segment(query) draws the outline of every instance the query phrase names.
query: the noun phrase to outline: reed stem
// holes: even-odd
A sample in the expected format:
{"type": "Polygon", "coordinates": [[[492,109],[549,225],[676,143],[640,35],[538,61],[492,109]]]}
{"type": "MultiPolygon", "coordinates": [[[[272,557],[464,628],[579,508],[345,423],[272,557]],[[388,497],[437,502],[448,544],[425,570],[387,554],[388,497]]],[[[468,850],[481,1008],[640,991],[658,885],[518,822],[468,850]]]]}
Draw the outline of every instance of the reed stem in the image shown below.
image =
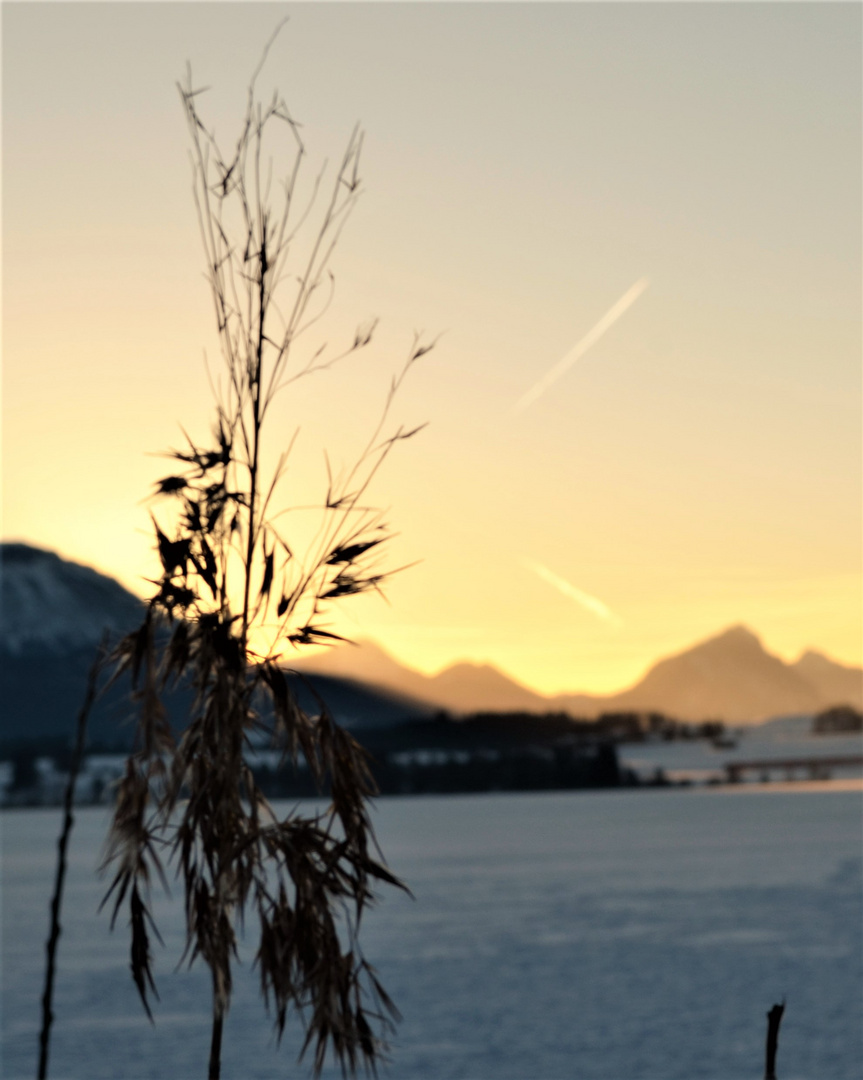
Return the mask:
{"type": "Polygon", "coordinates": [[[49,937],[46,946],[47,957],[44,989],[42,997],[42,1023],[39,1042],[40,1048],[38,1071],[38,1080],[46,1080],[48,1073],[48,1062],[51,1028],[54,1018],[52,1006],[56,964],[57,945],[62,931],[60,917],[67,864],[67,849],[74,822],[73,808],[75,787],[86,745],[86,736],[89,714],[96,699],[98,678],[106,653],[106,641],[104,635],[90,669],[85,697],[77,718],[75,743],[64,800],[64,821],[58,843],[58,855],[54,890],[50,906],[51,922],[49,937]]]}
{"type": "Polygon", "coordinates": [[[221,1050],[223,1030],[223,1016],[217,1008],[214,999],[214,1006],[208,1074],[208,1080],[220,1080],[221,1062],[221,1050]]]}

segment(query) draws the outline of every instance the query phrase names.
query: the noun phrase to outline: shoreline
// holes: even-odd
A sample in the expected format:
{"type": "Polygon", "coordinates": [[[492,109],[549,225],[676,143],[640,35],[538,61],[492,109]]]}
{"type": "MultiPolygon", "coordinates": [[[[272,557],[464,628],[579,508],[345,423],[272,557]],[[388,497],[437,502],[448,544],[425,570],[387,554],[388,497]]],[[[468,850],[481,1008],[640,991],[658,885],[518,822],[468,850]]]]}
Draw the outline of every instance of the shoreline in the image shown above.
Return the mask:
{"type": "Polygon", "coordinates": [[[863,777],[845,777],[832,779],[814,780],[800,780],[745,783],[705,785],[693,785],[694,790],[708,790],[725,794],[738,793],[799,792],[863,792],[863,777]]]}

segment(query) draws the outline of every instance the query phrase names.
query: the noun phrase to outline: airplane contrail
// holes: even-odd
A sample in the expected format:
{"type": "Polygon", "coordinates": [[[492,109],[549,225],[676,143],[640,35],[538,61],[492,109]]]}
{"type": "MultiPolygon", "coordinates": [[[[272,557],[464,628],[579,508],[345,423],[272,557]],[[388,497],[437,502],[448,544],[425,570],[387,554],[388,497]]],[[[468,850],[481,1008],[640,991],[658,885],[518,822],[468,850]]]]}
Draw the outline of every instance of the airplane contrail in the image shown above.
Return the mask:
{"type": "Polygon", "coordinates": [[[649,284],[649,278],[643,277],[636,282],[606,313],[585,336],[572,347],[559,362],[555,365],[521,397],[514,407],[513,414],[521,413],[533,403],[599,340],[605,333],[625,312],[645,290],[649,284]]]}
{"type": "Polygon", "coordinates": [[[618,626],[622,626],[622,620],[599,599],[579,589],[547,568],[541,563],[526,558],[521,560],[525,567],[533,572],[557,590],[603,621],[618,626]]]}

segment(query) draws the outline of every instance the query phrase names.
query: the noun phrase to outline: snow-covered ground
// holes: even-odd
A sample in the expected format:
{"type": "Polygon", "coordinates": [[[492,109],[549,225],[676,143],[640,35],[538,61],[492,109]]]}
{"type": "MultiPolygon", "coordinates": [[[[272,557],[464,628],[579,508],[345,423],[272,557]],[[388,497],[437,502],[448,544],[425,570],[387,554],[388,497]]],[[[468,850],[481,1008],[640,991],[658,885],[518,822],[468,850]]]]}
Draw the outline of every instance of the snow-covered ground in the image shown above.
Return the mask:
{"type": "MultiPolygon", "coordinates": [[[[363,926],[365,951],[404,1015],[383,1080],[692,1080],[743,1080],[762,1074],[766,1010],[786,998],[778,1061],[781,1080],[862,1080],[863,1030],[859,1022],[863,972],[863,820],[860,794],[743,791],[732,798],[716,787],[606,792],[381,799],[374,816],[388,863],[410,884],[415,900],[391,891],[363,926]]],[[[157,912],[166,947],[155,947],[159,992],[155,1028],[143,1016],[128,971],[128,935],[121,919],[113,936],[97,909],[105,885],[96,876],[106,822],[104,809],[78,813],[59,956],[52,1075],[65,1080],[182,1080],[203,1074],[208,1049],[208,985],[204,970],[173,972],[183,946],[178,903],[157,899],[157,912]]],[[[3,1076],[8,1080],[33,1076],[49,891],[60,811],[36,810],[3,814],[3,1076]]],[[[298,1026],[294,1017],[282,1048],[276,1046],[260,1002],[251,951],[246,946],[227,1025],[223,1077],[238,1080],[309,1076],[309,1067],[295,1065],[298,1026]]]]}

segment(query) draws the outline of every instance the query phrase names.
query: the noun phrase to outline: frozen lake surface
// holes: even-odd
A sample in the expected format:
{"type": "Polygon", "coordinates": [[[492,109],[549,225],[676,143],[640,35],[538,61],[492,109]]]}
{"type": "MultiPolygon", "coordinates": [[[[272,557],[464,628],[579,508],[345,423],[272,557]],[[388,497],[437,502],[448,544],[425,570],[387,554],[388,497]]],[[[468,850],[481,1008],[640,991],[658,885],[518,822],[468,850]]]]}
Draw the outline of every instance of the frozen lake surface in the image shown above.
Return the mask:
{"type": "MultiPolygon", "coordinates": [[[[710,789],[394,798],[379,801],[374,817],[388,863],[411,885],[415,901],[389,890],[363,929],[364,949],[403,1014],[384,1076],[396,1080],[692,1080],[748,1080],[762,1076],[765,1015],[770,1005],[787,998],[777,1058],[779,1080],[861,1080],[863,1076],[863,871],[863,799],[858,791],[726,792],[710,789]]],[[[107,817],[103,808],[78,812],[60,945],[50,1076],[56,1080],[187,1080],[205,1075],[209,1037],[207,980],[203,970],[173,972],[181,951],[181,928],[176,903],[157,902],[165,949],[155,948],[159,1001],[154,1029],[143,1015],[129,973],[126,928],[109,933],[107,917],[96,912],[104,887],[95,874],[107,817]]],[[[44,948],[59,810],[27,810],[2,815],[2,1077],[34,1077],[44,948]]],[[[296,1025],[277,1048],[247,959],[237,974],[233,1006],[227,1023],[223,1065],[224,1080],[309,1076],[309,1065],[296,1066],[296,1025]]]]}

